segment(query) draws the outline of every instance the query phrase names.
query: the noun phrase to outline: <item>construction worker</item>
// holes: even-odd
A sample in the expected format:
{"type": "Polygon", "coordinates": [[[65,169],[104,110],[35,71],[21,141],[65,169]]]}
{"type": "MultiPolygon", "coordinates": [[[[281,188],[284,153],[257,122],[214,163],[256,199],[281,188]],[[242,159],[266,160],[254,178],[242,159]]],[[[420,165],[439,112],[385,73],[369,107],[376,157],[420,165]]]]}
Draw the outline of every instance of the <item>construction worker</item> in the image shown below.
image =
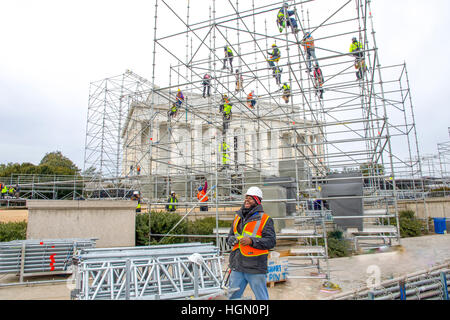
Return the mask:
{"type": "Polygon", "coordinates": [[[240,74],[239,69],[236,69],[235,77],[236,79],[236,87],[235,91],[238,92],[242,90],[243,90],[243,77],[241,73],[240,74]]]}
{"type": "Polygon", "coordinates": [[[171,108],[168,113],[168,116],[173,118],[176,117],[177,113],[178,110],[177,105],[176,103],[173,103],[171,108]]]}
{"type": "Polygon", "coordinates": [[[312,62],[311,57],[313,58],[315,63],[317,64],[317,58],[315,52],[315,46],[313,37],[312,37],[310,32],[306,32],[305,36],[301,42],[302,47],[303,46],[306,53],[307,66],[308,68],[307,72],[311,72],[312,62]]]}
{"type": "Polygon", "coordinates": [[[314,85],[316,89],[316,93],[319,97],[319,99],[323,99],[323,95],[324,91],[323,87],[324,79],[323,74],[318,64],[316,64],[315,67],[314,74],[314,78],[315,82],[314,85]]]}
{"type": "Polygon", "coordinates": [[[279,68],[278,66],[273,69],[273,76],[276,80],[277,85],[281,85],[281,80],[282,68],[279,68]]]}
{"type": "Polygon", "coordinates": [[[136,213],[140,213],[141,211],[141,201],[140,196],[138,191],[134,191],[132,196],[130,200],[137,201],[136,213]]]}
{"type": "Polygon", "coordinates": [[[275,43],[272,46],[272,50],[271,52],[267,51],[267,54],[271,56],[267,60],[271,68],[275,69],[275,62],[278,63],[281,57],[281,52],[275,43]]]}
{"type": "Polygon", "coordinates": [[[137,165],[137,175],[140,175],[141,169],[140,165],[137,165]]]}
{"type": "Polygon", "coordinates": [[[223,94],[222,97],[222,103],[223,104],[219,105],[219,112],[222,113],[223,113],[224,109],[224,105],[230,103],[230,99],[229,99],[227,94],[223,94]]]}
{"type": "MultiPolygon", "coordinates": [[[[206,196],[206,194],[208,186],[206,179],[203,187],[200,186],[198,189],[197,197],[199,201],[203,204],[207,202],[208,200],[208,196],[206,196]]],[[[208,211],[208,206],[206,205],[201,205],[200,207],[200,211],[208,211]]]]}
{"type": "Polygon", "coordinates": [[[1,183],[0,182],[0,186],[1,198],[4,199],[7,194],[8,190],[6,186],[7,185],[5,185],[1,183]]]}
{"type": "Polygon", "coordinates": [[[224,46],[224,49],[225,57],[223,61],[223,68],[221,69],[227,69],[226,64],[227,60],[229,61],[231,73],[232,73],[233,67],[232,63],[234,54],[233,53],[233,52],[229,46],[224,46]]]}
{"type": "Polygon", "coordinates": [[[202,84],[203,86],[203,98],[206,98],[206,93],[207,91],[207,96],[210,97],[210,92],[211,80],[211,76],[207,73],[206,73],[203,78],[202,84]]]}
{"type": "Polygon", "coordinates": [[[284,83],[283,87],[280,89],[284,92],[283,93],[282,97],[287,105],[289,103],[289,99],[291,94],[290,85],[286,83],[284,83]]]}
{"type": "Polygon", "coordinates": [[[284,3],[283,7],[279,10],[277,17],[277,25],[279,29],[279,32],[282,33],[284,28],[286,28],[286,20],[287,22],[287,26],[291,27],[293,33],[298,33],[298,27],[297,22],[295,18],[289,18],[292,16],[296,14],[296,8],[293,9],[295,10],[289,11],[288,8],[289,7],[288,3],[284,3]]]}
{"type": "Polygon", "coordinates": [[[224,103],[222,109],[223,107],[223,129],[224,133],[229,127],[229,124],[231,120],[232,112],[231,113],[232,108],[232,104],[230,103],[224,103]]]}
{"type": "Polygon", "coordinates": [[[247,99],[247,106],[252,109],[254,108],[256,104],[256,100],[254,96],[254,90],[253,90],[248,94],[247,99]]]}
{"type": "Polygon", "coordinates": [[[13,198],[15,193],[15,190],[13,186],[11,186],[8,191],[10,197],[13,198]]]}
{"type": "Polygon", "coordinates": [[[183,103],[185,98],[184,97],[183,93],[182,93],[181,89],[178,89],[176,97],[176,103],[177,107],[181,107],[182,103],[183,103]]]}
{"type": "Polygon", "coordinates": [[[364,58],[363,47],[360,42],[358,42],[356,37],[352,37],[352,43],[350,47],[350,53],[352,53],[355,58],[355,69],[357,69],[356,75],[358,80],[362,79],[363,75],[364,72],[367,71],[367,67],[366,67],[364,58]]]}
{"type": "Polygon", "coordinates": [[[17,199],[20,198],[20,194],[21,188],[18,184],[16,184],[15,191],[15,196],[17,199]]]}
{"type": "Polygon", "coordinates": [[[176,205],[173,204],[178,202],[176,195],[174,191],[171,191],[171,193],[167,201],[166,210],[169,210],[167,211],[172,212],[176,211],[176,205]]]}
{"type": "Polygon", "coordinates": [[[249,283],[256,300],[269,300],[269,298],[266,281],[266,275],[268,271],[268,258],[269,250],[275,247],[276,243],[276,235],[272,218],[265,214],[262,206],[263,194],[260,188],[256,187],[250,187],[246,193],[244,202],[240,210],[236,212],[235,217],[227,238],[227,242],[232,248],[229,259],[229,266],[231,270],[230,281],[230,288],[240,288],[231,295],[230,299],[240,299],[249,283]]]}
{"type": "Polygon", "coordinates": [[[218,170],[221,171],[229,167],[229,157],[228,153],[229,147],[228,145],[224,140],[219,148],[219,150],[222,155],[222,165],[221,169],[218,170]]]}

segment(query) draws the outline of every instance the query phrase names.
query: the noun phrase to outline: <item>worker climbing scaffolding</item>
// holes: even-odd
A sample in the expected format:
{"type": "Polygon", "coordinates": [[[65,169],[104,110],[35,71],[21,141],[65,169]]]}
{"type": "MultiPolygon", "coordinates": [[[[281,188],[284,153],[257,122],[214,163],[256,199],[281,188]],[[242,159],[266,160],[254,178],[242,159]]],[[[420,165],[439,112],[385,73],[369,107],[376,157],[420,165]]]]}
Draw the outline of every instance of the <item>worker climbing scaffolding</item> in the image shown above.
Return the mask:
{"type": "Polygon", "coordinates": [[[221,154],[222,158],[222,167],[218,170],[221,171],[229,168],[229,157],[228,153],[230,148],[226,141],[223,141],[219,148],[219,153],[221,154]]]}
{"type": "Polygon", "coordinates": [[[181,107],[182,103],[184,102],[185,98],[181,90],[182,89],[178,89],[176,97],[176,103],[177,107],[181,107]]]}
{"type": "Polygon", "coordinates": [[[169,119],[171,118],[175,118],[177,114],[178,110],[177,104],[175,103],[173,103],[169,111],[168,110],[168,115],[169,119]]]}
{"type": "Polygon", "coordinates": [[[303,46],[306,53],[307,67],[307,72],[311,72],[313,61],[311,58],[315,59],[314,60],[314,64],[318,64],[317,59],[315,52],[315,46],[314,39],[311,34],[310,32],[307,32],[301,42],[302,47],[303,46]]]}
{"type": "Polygon", "coordinates": [[[269,64],[269,65],[272,69],[276,68],[275,63],[278,63],[281,57],[281,52],[275,43],[272,46],[272,51],[267,51],[267,53],[270,57],[267,60],[269,64]]]}
{"type": "Polygon", "coordinates": [[[233,63],[232,65],[234,54],[232,50],[229,46],[224,46],[224,52],[225,56],[223,62],[223,68],[221,69],[227,69],[227,65],[226,67],[227,61],[228,61],[230,65],[231,74],[233,71],[233,63]]]}
{"type": "Polygon", "coordinates": [[[324,88],[323,90],[324,79],[322,71],[318,64],[315,65],[314,76],[314,84],[316,91],[316,93],[319,98],[319,99],[323,99],[324,88]]]}
{"type": "Polygon", "coordinates": [[[228,128],[229,130],[230,121],[231,123],[232,111],[231,113],[232,108],[232,104],[228,102],[229,103],[224,103],[222,108],[223,110],[223,132],[225,133],[228,128]]]}
{"type": "Polygon", "coordinates": [[[280,33],[282,33],[284,29],[286,26],[291,27],[292,31],[294,34],[298,33],[298,26],[297,22],[295,18],[291,18],[291,16],[295,16],[296,12],[296,8],[293,9],[295,10],[288,10],[290,4],[286,3],[285,2],[282,8],[281,7],[277,15],[277,25],[280,33]]]}
{"type": "Polygon", "coordinates": [[[254,94],[254,90],[253,90],[248,94],[247,99],[247,106],[252,109],[254,109],[254,108],[256,104],[256,100],[254,94]]]}
{"type": "Polygon", "coordinates": [[[281,85],[281,77],[282,71],[283,69],[277,66],[273,69],[273,77],[275,78],[277,85],[281,85]]]}
{"type": "Polygon", "coordinates": [[[363,50],[364,50],[362,44],[358,41],[356,37],[352,37],[352,43],[350,47],[350,53],[352,53],[355,58],[355,65],[357,80],[361,80],[363,78],[364,74],[367,70],[367,67],[365,63],[364,55],[363,50]]]}
{"type": "Polygon", "coordinates": [[[242,75],[239,70],[240,69],[236,69],[235,75],[236,81],[236,86],[235,91],[238,92],[243,90],[243,82],[244,80],[242,75]]]}
{"type": "Polygon", "coordinates": [[[202,84],[203,86],[203,98],[206,98],[206,93],[208,97],[210,97],[211,79],[213,78],[207,73],[206,73],[203,78],[202,84]]]}
{"type": "Polygon", "coordinates": [[[289,84],[288,83],[284,83],[281,89],[283,93],[282,97],[284,100],[287,105],[289,103],[289,99],[291,95],[291,89],[289,84]]]}

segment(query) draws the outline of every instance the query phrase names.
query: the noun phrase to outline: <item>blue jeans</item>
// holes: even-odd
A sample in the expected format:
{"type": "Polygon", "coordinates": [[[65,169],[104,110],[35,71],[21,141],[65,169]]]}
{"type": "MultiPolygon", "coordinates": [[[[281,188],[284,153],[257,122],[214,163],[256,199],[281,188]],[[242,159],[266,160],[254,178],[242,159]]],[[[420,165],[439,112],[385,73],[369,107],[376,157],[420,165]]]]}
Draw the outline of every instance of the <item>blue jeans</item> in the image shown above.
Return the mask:
{"type": "Polygon", "coordinates": [[[267,288],[266,279],[266,274],[254,274],[232,271],[230,277],[230,288],[239,288],[239,290],[235,292],[231,295],[230,299],[237,299],[241,298],[248,283],[252,290],[255,295],[255,300],[269,300],[269,296],[267,288]]]}
{"type": "Polygon", "coordinates": [[[307,49],[307,60],[309,60],[308,63],[308,69],[310,69],[311,71],[312,66],[312,62],[311,57],[313,58],[315,62],[317,58],[315,53],[315,49],[307,49]]]}

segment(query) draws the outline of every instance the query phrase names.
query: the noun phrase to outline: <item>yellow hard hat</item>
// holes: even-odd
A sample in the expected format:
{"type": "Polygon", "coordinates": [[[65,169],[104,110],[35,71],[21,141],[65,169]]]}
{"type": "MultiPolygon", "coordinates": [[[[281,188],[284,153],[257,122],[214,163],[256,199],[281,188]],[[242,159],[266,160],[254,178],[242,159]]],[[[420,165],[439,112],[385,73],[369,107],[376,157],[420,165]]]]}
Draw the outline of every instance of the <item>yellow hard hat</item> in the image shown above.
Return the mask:
{"type": "Polygon", "coordinates": [[[272,47],[276,47],[276,44],[272,44],[272,47]]]}

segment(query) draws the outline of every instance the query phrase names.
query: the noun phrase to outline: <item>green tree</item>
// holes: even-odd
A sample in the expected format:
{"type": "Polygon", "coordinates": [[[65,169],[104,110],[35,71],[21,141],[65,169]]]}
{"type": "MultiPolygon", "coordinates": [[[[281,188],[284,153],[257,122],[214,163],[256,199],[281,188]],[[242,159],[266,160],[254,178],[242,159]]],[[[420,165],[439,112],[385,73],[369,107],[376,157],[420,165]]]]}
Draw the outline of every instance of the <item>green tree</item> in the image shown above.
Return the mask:
{"type": "Polygon", "coordinates": [[[66,157],[59,151],[54,152],[48,153],[44,156],[39,165],[41,168],[42,174],[50,174],[71,175],[77,175],[80,171],[74,163],[70,159],[66,157]]]}

